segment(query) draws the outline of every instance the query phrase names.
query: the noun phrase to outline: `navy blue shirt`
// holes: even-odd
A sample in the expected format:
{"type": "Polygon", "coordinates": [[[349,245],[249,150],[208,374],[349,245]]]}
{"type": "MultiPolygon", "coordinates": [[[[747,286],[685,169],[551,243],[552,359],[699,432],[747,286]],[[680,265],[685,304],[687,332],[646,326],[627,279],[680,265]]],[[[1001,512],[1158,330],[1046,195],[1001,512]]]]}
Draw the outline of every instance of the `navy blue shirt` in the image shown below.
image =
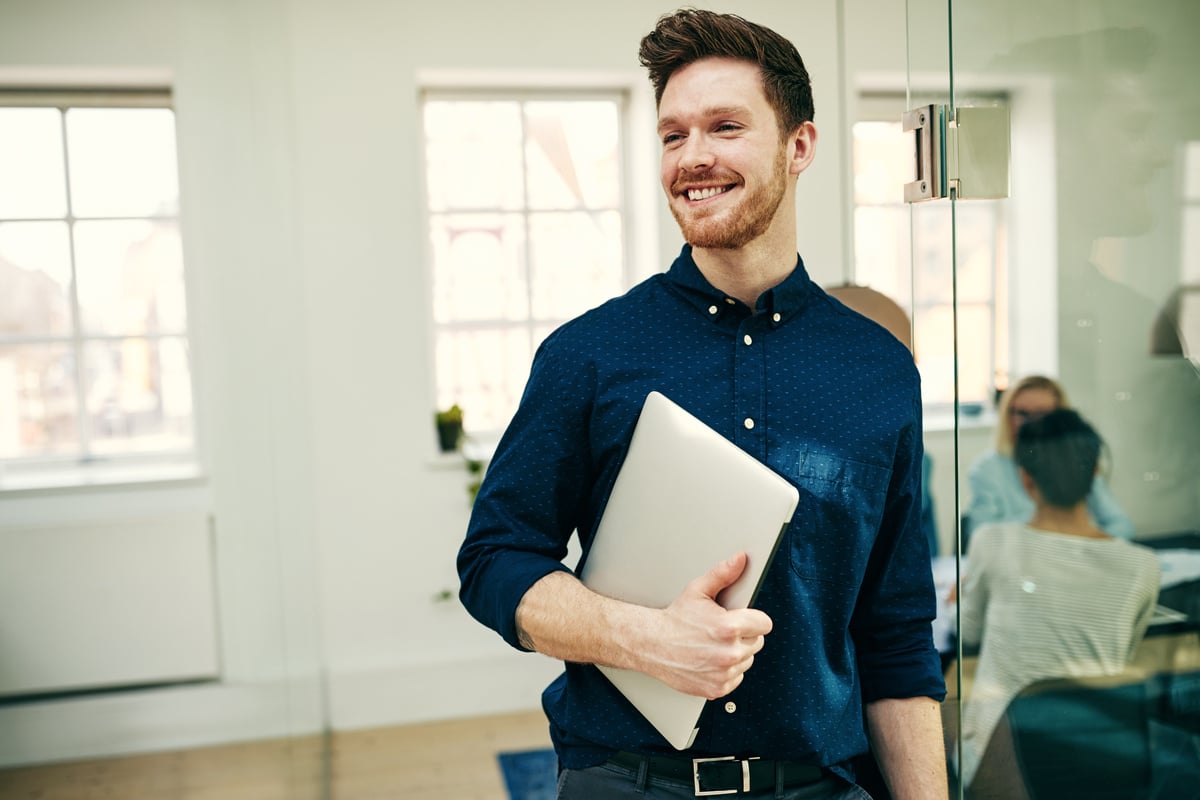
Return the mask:
{"type": "MultiPolygon", "coordinates": [[[[571,534],[577,530],[585,557],[647,393],[657,389],[797,486],[800,502],[755,603],[775,624],[741,685],[724,699],[706,704],[691,754],[756,756],[822,765],[850,778],[849,759],[867,751],[862,704],[883,698],[944,697],[945,689],[931,633],[935,604],[928,545],[920,524],[922,439],[919,379],[909,351],[886,330],[834,300],[810,280],[802,263],[751,308],[709,285],[686,247],[670,269],[559,328],[539,347],[522,401],[489,466],[458,559],[462,601],[471,614],[520,649],[514,611],[530,585],[562,565],[571,534]]],[[[542,696],[556,749],[564,767],[581,768],[603,762],[616,750],[671,754],[675,752],[594,666],[571,663],[542,696]]]]}

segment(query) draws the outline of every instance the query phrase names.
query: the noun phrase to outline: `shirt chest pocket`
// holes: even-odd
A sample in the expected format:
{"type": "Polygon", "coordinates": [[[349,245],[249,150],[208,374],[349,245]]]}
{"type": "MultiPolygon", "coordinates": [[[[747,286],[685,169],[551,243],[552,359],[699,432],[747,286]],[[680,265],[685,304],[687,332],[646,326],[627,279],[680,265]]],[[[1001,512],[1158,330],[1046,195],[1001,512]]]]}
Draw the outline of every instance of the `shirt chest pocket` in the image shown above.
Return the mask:
{"type": "Polygon", "coordinates": [[[891,470],[880,466],[821,453],[806,452],[800,455],[797,471],[800,498],[796,514],[787,534],[792,568],[800,578],[854,586],[860,582],[882,518],[891,470]]]}

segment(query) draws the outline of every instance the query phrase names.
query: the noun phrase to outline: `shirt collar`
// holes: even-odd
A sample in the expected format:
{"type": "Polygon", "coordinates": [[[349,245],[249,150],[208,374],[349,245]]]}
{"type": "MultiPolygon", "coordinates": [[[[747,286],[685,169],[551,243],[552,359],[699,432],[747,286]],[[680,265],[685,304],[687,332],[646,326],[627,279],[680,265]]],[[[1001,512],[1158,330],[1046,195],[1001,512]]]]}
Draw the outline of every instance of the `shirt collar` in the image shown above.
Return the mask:
{"type": "MultiPolygon", "coordinates": [[[[715,320],[721,317],[728,310],[745,305],[710,284],[700,271],[693,258],[691,245],[685,244],[680,254],[673,263],[666,274],[667,280],[692,304],[707,316],[715,320]]],[[[755,311],[771,314],[774,324],[780,324],[804,308],[812,291],[812,284],[801,258],[797,255],[796,265],[792,272],[779,284],[760,295],[755,311]]]]}

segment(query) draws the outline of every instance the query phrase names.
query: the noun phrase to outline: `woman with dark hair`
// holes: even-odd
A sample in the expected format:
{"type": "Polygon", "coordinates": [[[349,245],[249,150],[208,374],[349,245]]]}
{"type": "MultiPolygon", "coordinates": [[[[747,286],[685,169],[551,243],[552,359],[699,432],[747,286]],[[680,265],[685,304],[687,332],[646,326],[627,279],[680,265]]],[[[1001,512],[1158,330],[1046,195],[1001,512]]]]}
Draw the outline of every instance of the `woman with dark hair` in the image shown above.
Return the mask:
{"type": "Polygon", "coordinates": [[[960,595],[960,637],[965,645],[980,647],[975,680],[964,702],[961,777],[969,785],[994,728],[1012,698],[1026,685],[1045,678],[1116,674],[1123,669],[1146,630],[1158,595],[1159,563],[1153,551],[1106,534],[1094,523],[1086,504],[1104,445],[1095,430],[1073,410],[1058,409],[1020,426],[1012,452],[1021,481],[1035,508],[1028,523],[1012,522],[982,526],[974,536],[960,595]]]}
{"type": "MultiPolygon", "coordinates": [[[[982,455],[971,464],[968,475],[971,498],[966,513],[971,529],[990,523],[1028,520],[1034,508],[1030,495],[1023,489],[1013,455],[1014,441],[1023,426],[1051,411],[1070,407],[1065,390],[1059,382],[1043,375],[1031,375],[1023,378],[1003,393],[999,405],[995,447],[982,455]]],[[[1134,536],[1134,525],[1120,506],[1103,479],[1094,473],[1089,479],[1089,490],[1085,493],[1086,510],[1099,528],[1114,536],[1129,539],[1134,536]]]]}

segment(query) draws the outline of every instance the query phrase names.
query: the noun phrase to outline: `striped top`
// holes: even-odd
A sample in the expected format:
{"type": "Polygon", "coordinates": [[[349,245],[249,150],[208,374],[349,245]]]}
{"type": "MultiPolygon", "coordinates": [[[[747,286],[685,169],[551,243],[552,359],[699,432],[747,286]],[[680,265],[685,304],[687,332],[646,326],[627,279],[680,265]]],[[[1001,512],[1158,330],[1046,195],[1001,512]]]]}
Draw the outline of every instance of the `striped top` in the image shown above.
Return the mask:
{"type": "Polygon", "coordinates": [[[1158,595],[1160,562],[1150,549],[1115,538],[1095,539],[1040,530],[1018,523],[983,526],[973,537],[961,593],[960,637],[965,645],[980,645],[976,677],[964,702],[961,777],[970,783],[994,728],[1012,698],[1026,685],[1045,678],[1093,676],[1119,673],[1132,656],[1149,623],[1158,595]]]}

